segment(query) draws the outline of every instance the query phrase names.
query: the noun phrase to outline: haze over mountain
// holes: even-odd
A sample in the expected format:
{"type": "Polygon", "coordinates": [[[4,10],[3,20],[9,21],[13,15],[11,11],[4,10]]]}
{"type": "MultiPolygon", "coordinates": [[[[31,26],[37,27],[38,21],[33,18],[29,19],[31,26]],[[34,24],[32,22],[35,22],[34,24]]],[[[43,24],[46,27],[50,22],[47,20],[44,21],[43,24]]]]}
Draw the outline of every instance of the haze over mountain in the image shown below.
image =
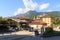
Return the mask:
{"type": "Polygon", "coordinates": [[[48,12],[41,12],[31,11],[31,10],[23,14],[19,14],[15,16],[14,17],[14,18],[23,16],[31,18],[34,16],[45,14],[47,14],[49,16],[59,16],[60,18],[60,11],[56,11],[48,12]]]}
{"type": "Polygon", "coordinates": [[[29,11],[25,13],[19,14],[15,16],[14,17],[14,18],[23,16],[31,18],[31,17],[43,14],[44,13],[33,11],[29,10],[31,11],[29,11]]]}
{"type": "Polygon", "coordinates": [[[50,12],[46,12],[46,14],[48,14],[50,16],[56,16],[60,17],[60,11],[54,11],[50,12]]]}

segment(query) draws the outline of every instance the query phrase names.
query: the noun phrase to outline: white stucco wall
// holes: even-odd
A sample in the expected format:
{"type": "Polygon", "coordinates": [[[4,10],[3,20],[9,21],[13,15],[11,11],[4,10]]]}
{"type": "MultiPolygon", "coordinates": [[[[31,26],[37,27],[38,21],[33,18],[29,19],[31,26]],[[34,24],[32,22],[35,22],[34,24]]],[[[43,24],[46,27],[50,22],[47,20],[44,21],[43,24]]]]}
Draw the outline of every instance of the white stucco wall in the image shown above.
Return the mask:
{"type": "Polygon", "coordinates": [[[53,28],[54,31],[60,31],[60,26],[53,28]]]}
{"type": "Polygon", "coordinates": [[[32,29],[37,29],[37,25],[30,25],[29,26],[34,28],[32,29]]]}

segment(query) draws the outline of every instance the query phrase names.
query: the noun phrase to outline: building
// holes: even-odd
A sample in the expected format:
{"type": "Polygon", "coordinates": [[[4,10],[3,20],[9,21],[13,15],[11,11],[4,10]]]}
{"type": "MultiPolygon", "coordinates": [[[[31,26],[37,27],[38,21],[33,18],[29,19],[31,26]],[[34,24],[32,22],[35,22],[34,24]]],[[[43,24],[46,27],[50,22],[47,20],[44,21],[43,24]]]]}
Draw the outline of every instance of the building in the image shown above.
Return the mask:
{"type": "MultiPolygon", "coordinates": [[[[27,23],[27,25],[35,30],[36,29],[40,31],[42,27],[46,27],[47,24],[41,20],[40,19],[36,19],[36,20],[30,18],[24,17],[19,17],[18,19],[27,21],[24,23],[27,23]]],[[[27,26],[26,25],[26,27],[27,27],[27,26]]]]}
{"type": "Polygon", "coordinates": [[[36,29],[40,31],[41,31],[42,26],[43,27],[46,27],[47,24],[41,20],[39,19],[37,19],[35,20],[30,23],[29,22],[29,26],[33,28],[35,30],[36,29]]]}
{"type": "Polygon", "coordinates": [[[21,20],[22,22],[26,21],[24,22],[29,22],[33,21],[33,19],[26,17],[18,17],[17,19],[21,20]]]}
{"type": "Polygon", "coordinates": [[[50,26],[48,27],[52,26],[52,17],[48,16],[37,16],[36,19],[39,19],[46,23],[47,23],[47,27],[50,26]]]}
{"type": "Polygon", "coordinates": [[[42,21],[43,21],[48,24],[46,25],[50,27],[52,24],[52,18],[48,16],[44,17],[43,16],[42,21]]]}
{"type": "Polygon", "coordinates": [[[56,31],[60,31],[60,26],[56,26],[58,27],[54,27],[53,30],[56,31]]]}

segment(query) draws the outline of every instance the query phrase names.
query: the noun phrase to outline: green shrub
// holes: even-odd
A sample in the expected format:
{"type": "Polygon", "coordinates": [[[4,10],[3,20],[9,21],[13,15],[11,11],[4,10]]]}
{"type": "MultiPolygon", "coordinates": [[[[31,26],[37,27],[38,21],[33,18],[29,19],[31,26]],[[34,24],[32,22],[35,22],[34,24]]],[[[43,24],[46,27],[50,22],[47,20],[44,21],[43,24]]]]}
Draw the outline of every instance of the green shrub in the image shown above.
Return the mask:
{"type": "Polygon", "coordinates": [[[51,36],[53,33],[53,28],[49,27],[47,27],[46,29],[45,27],[45,31],[43,35],[44,36],[51,36]]]}
{"type": "Polygon", "coordinates": [[[53,28],[49,27],[48,26],[45,30],[44,35],[43,33],[43,37],[49,37],[56,36],[60,36],[60,32],[58,31],[53,31],[53,28]]]}
{"type": "Polygon", "coordinates": [[[53,32],[53,28],[49,27],[47,27],[46,29],[45,27],[45,32],[48,33],[49,33],[53,32]]]}
{"type": "Polygon", "coordinates": [[[8,24],[8,22],[4,20],[2,20],[1,19],[0,24],[8,24]]]}

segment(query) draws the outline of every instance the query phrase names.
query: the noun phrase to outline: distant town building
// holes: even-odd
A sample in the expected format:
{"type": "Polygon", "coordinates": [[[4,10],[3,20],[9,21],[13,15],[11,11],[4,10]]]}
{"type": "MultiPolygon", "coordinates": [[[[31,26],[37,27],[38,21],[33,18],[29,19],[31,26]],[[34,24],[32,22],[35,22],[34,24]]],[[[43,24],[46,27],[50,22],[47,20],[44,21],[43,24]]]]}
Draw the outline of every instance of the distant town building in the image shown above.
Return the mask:
{"type": "Polygon", "coordinates": [[[47,26],[51,26],[52,24],[52,18],[48,16],[44,17],[42,19],[43,22],[47,23],[47,26]]]}
{"type": "Polygon", "coordinates": [[[35,19],[39,19],[46,23],[47,23],[47,28],[49,25],[49,28],[52,24],[52,17],[51,17],[47,15],[40,15],[39,17],[39,15],[35,17],[35,19]]]}

